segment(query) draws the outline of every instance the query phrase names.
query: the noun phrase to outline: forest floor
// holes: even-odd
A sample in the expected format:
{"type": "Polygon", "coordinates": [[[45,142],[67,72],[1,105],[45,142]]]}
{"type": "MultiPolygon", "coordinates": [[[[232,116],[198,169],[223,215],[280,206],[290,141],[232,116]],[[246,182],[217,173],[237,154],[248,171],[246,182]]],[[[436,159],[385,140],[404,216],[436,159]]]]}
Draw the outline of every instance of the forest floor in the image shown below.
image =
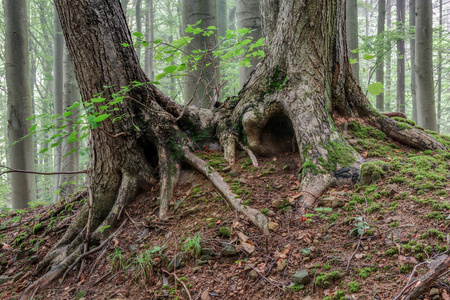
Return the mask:
{"type": "MultiPolygon", "coordinates": [[[[263,212],[270,220],[270,234],[265,235],[227,205],[210,183],[201,174],[188,169],[182,170],[181,179],[170,207],[170,215],[166,221],[158,220],[158,190],[140,196],[126,209],[125,224],[103,250],[88,256],[81,274],[78,265],[62,283],[60,279],[35,295],[35,299],[324,299],[393,299],[404,289],[415,266],[412,281],[427,272],[431,259],[449,250],[450,227],[450,151],[417,151],[397,144],[378,131],[353,122],[343,136],[370,162],[364,169],[364,180],[353,186],[343,186],[328,190],[306,214],[299,214],[297,200],[301,195],[297,173],[301,167],[298,153],[286,153],[259,159],[259,168],[254,167],[243,152],[234,166],[229,168],[220,152],[206,151],[196,153],[222,174],[244,203],[263,212]]],[[[33,273],[37,264],[57,241],[77,212],[83,201],[79,201],[2,214],[0,220],[0,299],[15,298],[38,277],[33,273]]],[[[444,274],[425,291],[422,299],[450,299],[450,277],[444,274]]],[[[448,137],[437,136],[450,147],[448,137]]]]}

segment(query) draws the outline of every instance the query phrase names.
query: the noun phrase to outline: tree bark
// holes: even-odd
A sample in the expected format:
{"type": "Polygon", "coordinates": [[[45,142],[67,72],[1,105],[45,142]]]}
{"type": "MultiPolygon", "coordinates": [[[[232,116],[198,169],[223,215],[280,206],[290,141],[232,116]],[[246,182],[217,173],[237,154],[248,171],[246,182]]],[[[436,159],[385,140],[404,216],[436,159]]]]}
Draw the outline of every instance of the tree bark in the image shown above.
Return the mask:
{"type": "MultiPolygon", "coordinates": [[[[417,109],[416,90],[415,67],[414,68],[415,62],[415,39],[413,34],[410,40],[410,52],[411,74],[411,83],[412,105],[412,120],[417,123],[417,109]]],[[[416,23],[415,18],[415,0],[409,0],[409,24],[411,32],[413,32],[416,23]]]]}
{"type": "Polygon", "coordinates": [[[153,54],[154,50],[153,46],[154,36],[154,19],[153,0],[147,0],[146,24],[146,39],[150,44],[145,51],[145,71],[150,80],[150,81],[154,81],[154,71],[153,54]]]}
{"type": "MultiPolygon", "coordinates": [[[[184,79],[184,104],[199,107],[211,107],[215,102],[217,96],[213,88],[217,79],[215,71],[216,60],[209,51],[201,60],[197,61],[195,68],[184,79]]],[[[200,21],[199,28],[205,28],[212,26],[217,27],[216,8],[216,0],[183,0],[182,13],[182,26],[185,30],[188,25],[192,25],[200,21]]],[[[190,56],[194,54],[196,50],[204,50],[213,49],[216,43],[213,36],[208,37],[201,34],[193,35],[187,34],[194,39],[185,49],[186,54],[190,56]]]]}
{"type": "MultiPolygon", "coordinates": [[[[260,7],[260,0],[237,0],[236,9],[237,29],[246,28],[253,30],[249,35],[253,38],[253,42],[259,40],[262,36],[261,20],[260,7]]],[[[239,88],[242,88],[249,78],[251,73],[259,62],[261,60],[257,58],[252,58],[250,62],[252,67],[240,66],[239,71],[239,88]]]]}
{"type": "MultiPolygon", "coordinates": [[[[378,66],[376,72],[376,81],[384,85],[384,39],[385,24],[386,14],[386,0],[378,0],[378,10],[377,39],[378,42],[377,45],[379,47],[378,52],[382,54],[377,56],[377,62],[378,66]]],[[[385,93],[383,92],[376,96],[376,108],[382,112],[384,108],[384,97],[385,93]]]]}
{"type": "MultiPolygon", "coordinates": [[[[136,0],[136,31],[141,34],[142,34],[142,21],[141,14],[142,4],[142,0],[136,0]]],[[[140,41],[141,43],[143,39],[141,37],[137,37],[136,40],[137,44],[136,49],[136,51],[139,61],[141,60],[141,46],[140,41]]]]}
{"type": "MultiPolygon", "coordinates": [[[[398,39],[397,44],[397,105],[397,111],[404,113],[406,112],[405,105],[405,43],[403,39],[398,39]]],[[[405,23],[405,0],[397,0],[397,23],[399,27],[399,30],[403,31],[403,27],[405,23]]]]}
{"type": "MultiPolygon", "coordinates": [[[[32,108],[32,104],[30,84],[30,67],[29,63],[27,6],[25,0],[3,0],[5,23],[5,65],[8,100],[7,108],[8,128],[8,140],[9,144],[19,141],[21,141],[11,146],[9,153],[10,157],[9,163],[11,168],[29,170],[34,170],[33,136],[23,139],[29,132],[31,125],[31,121],[26,119],[31,117],[32,108]]],[[[19,173],[10,174],[11,182],[11,191],[12,207],[16,209],[28,207],[28,203],[36,200],[36,194],[35,175],[19,173]]]]}
{"type": "Polygon", "coordinates": [[[356,80],[359,84],[359,52],[354,53],[350,50],[355,50],[359,48],[358,27],[358,9],[357,0],[346,0],[346,17],[347,43],[349,51],[349,60],[356,60],[356,62],[352,64],[352,69],[356,80]]]}
{"type": "Polygon", "coordinates": [[[416,0],[416,25],[415,38],[416,42],[415,53],[415,66],[417,90],[417,106],[418,125],[427,129],[437,131],[435,104],[433,68],[433,45],[432,10],[432,2],[425,0],[416,0]]]}
{"type": "MultiPolygon", "coordinates": [[[[392,65],[392,57],[391,50],[389,49],[386,54],[386,82],[385,87],[383,92],[385,96],[384,99],[385,107],[385,111],[387,112],[391,111],[391,107],[392,87],[392,75],[391,71],[392,65]]],[[[388,31],[391,27],[392,23],[392,1],[394,0],[387,0],[386,7],[387,5],[386,20],[388,31]]]]}
{"type": "MultiPolygon", "coordinates": [[[[63,69],[64,43],[64,38],[58,14],[55,8],[54,13],[54,38],[53,61],[53,108],[53,113],[56,115],[62,115],[63,97],[63,69]]],[[[54,148],[54,164],[55,172],[59,172],[61,169],[61,146],[59,145],[54,148]]],[[[61,175],[54,175],[54,193],[60,188],[61,179],[61,175]]],[[[53,201],[55,202],[59,199],[59,195],[56,192],[53,197],[53,201]]],[[[56,125],[58,129],[62,124],[59,120],[56,125]]],[[[57,128],[54,133],[57,134],[57,128]]]]}
{"type": "Polygon", "coordinates": [[[226,36],[226,32],[228,29],[228,13],[227,0],[217,0],[217,14],[216,12],[217,18],[217,22],[218,32],[219,36],[224,37],[226,36]]]}
{"type": "MultiPolygon", "coordinates": [[[[437,69],[438,77],[438,89],[437,94],[438,92],[437,99],[437,131],[440,132],[441,113],[442,89],[442,46],[439,46],[438,53],[438,71],[437,69]]],[[[443,5],[442,0],[439,0],[439,41],[442,42],[442,38],[443,12],[443,5]]]]}

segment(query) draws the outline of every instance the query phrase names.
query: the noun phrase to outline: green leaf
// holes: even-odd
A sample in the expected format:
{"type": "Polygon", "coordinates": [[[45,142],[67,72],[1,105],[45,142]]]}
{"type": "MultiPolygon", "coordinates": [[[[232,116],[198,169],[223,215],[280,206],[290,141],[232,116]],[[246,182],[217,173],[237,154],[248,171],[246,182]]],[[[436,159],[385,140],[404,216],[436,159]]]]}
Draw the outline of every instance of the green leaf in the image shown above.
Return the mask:
{"type": "Polygon", "coordinates": [[[355,64],[357,61],[357,59],[350,59],[350,64],[355,64]]]}
{"type": "Polygon", "coordinates": [[[375,82],[377,83],[370,84],[368,87],[368,92],[371,94],[376,96],[382,93],[383,91],[383,84],[379,82],[375,82]]]}
{"type": "Polygon", "coordinates": [[[71,111],[66,111],[63,115],[63,117],[67,117],[73,114],[72,113],[71,111]]]}
{"type": "Polygon", "coordinates": [[[169,66],[165,68],[164,67],[164,72],[167,74],[169,74],[175,71],[175,69],[176,71],[178,67],[176,65],[173,65],[169,66]]]}
{"type": "Polygon", "coordinates": [[[50,149],[47,148],[45,148],[41,150],[40,151],[39,153],[41,154],[46,152],[50,149]]]}
{"type": "Polygon", "coordinates": [[[376,57],[376,55],[364,54],[363,58],[368,60],[372,59],[376,57]]]}
{"type": "Polygon", "coordinates": [[[97,97],[99,98],[94,98],[90,100],[94,103],[96,103],[102,102],[107,99],[105,98],[97,97]]]}
{"type": "Polygon", "coordinates": [[[104,114],[97,116],[93,121],[98,123],[99,122],[100,122],[108,118],[111,114],[104,114]]]}
{"type": "Polygon", "coordinates": [[[136,37],[139,37],[137,38],[143,37],[143,34],[139,32],[135,32],[132,34],[136,37]]]}
{"type": "Polygon", "coordinates": [[[67,138],[67,141],[69,144],[78,140],[77,136],[75,135],[77,135],[77,131],[73,131],[67,138]]]}
{"type": "Polygon", "coordinates": [[[126,48],[129,47],[130,47],[130,45],[126,43],[122,43],[121,45],[126,48]]]}
{"type": "Polygon", "coordinates": [[[32,132],[36,130],[37,126],[37,124],[34,124],[34,125],[30,127],[29,131],[32,132]]]}
{"type": "Polygon", "coordinates": [[[69,110],[70,110],[79,106],[80,104],[81,103],[77,102],[75,103],[71,106],[66,109],[69,110]]]}

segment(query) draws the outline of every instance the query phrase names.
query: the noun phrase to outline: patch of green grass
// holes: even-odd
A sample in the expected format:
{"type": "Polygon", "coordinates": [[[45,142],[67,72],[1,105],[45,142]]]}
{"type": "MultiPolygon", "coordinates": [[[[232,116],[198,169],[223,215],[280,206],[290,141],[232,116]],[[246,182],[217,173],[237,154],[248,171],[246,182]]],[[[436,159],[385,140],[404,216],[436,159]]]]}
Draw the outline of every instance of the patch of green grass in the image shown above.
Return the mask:
{"type": "Polygon", "coordinates": [[[196,256],[200,254],[201,250],[201,244],[200,244],[202,239],[200,235],[201,234],[195,234],[193,237],[187,238],[183,244],[181,245],[180,249],[185,252],[191,255],[192,256],[196,256]]]}
{"type": "Polygon", "coordinates": [[[338,271],[332,271],[334,272],[325,273],[321,273],[316,277],[315,284],[319,286],[325,287],[330,285],[332,281],[340,278],[340,272],[338,271]]]}
{"type": "Polygon", "coordinates": [[[355,281],[352,281],[348,283],[349,292],[353,293],[357,293],[358,292],[360,288],[360,284],[359,283],[355,281]]]}

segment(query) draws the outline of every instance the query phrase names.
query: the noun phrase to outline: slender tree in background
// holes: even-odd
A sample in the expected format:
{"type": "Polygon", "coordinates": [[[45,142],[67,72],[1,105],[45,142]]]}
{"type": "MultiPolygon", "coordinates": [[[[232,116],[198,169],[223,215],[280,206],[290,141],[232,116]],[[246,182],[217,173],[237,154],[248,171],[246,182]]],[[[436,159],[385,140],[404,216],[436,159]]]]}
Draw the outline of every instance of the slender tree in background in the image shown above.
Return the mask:
{"type": "Polygon", "coordinates": [[[130,0],[120,0],[122,8],[124,12],[125,17],[127,14],[127,7],[130,0]]]}
{"type": "Polygon", "coordinates": [[[154,17],[153,0],[147,0],[146,23],[146,32],[145,37],[146,41],[151,44],[145,49],[145,66],[144,68],[146,73],[150,80],[150,81],[154,81],[154,67],[153,56],[154,50],[153,46],[154,36],[154,22],[155,18],[154,17]]]}
{"type": "MultiPolygon", "coordinates": [[[[438,54],[438,68],[437,72],[438,78],[437,105],[437,131],[440,132],[441,113],[442,93],[442,47],[443,46],[439,45],[438,54]]],[[[442,43],[442,35],[443,27],[442,29],[443,21],[443,5],[442,0],[439,0],[439,42],[442,43]]]]}
{"type": "MultiPolygon", "coordinates": [[[[58,14],[54,9],[54,38],[53,61],[53,105],[54,103],[53,112],[56,115],[62,115],[63,99],[63,68],[64,46],[64,38],[61,27],[58,14]]],[[[55,172],[59,172],[61,169],[61,145],[57,145],[59,146],[54,147],[54,162],[55,172]]],[[[55,193],[60,187],[61,179],[61,175],[54,175],[55,189],[55,193]]],[[[54,195],[54,203],[59,199],[59,195],[56,192],[54,195]]],[[[62,124],[59,120],[56,125],[58,129],[62,124]]]]}
{"type": "Polygon", "coordinates": [[[228,11],[227,0],[217,0],[217,20],[218,32],[219,36],[224,37],[226,36],[226,32],[228,29],[228,11]]]}
{"type": "MultiPolygon", "coordinates": [[[[184,103],[198,107],[207,107],[215,103],[217,96],[216,91],[212,88],[217,80],[215,72],[216,59],[210,53],[205,55],[202,60],[197,61],[197,65],[184,79],[184,103]]],[[[216,8],[216,0],[183,0],[182,7],[182,26],[185,30],[188,25],[192,25],[200,21],[199,27],[204,28],[211,26],[217,27],[216,8]]],[[[185,49],[186,55],[193,55],[198,50],[202,50],[213,49],[216,43],[215,39],[201,34],[192,35],[193,39],[189,45],[185,49]]]]}
{"type": "Polygon", "coordinates": [[[349,59],[356,61],[352,65],[353,72],[358,83],[359,83],[359,52],[351,52],[359,48],[358,27],[358,9],[357,0],[346,0],[346,16],[347,16],[346,20],[347,42],[347,46],[349,50],[349,59]]]}
{"type": "Polygon", "coordinates": [[[230,30],[235,30],[236,28],[236,0],[232,0],[231,3],[232,5],[229,11],[228,16],[228,25],[230,30]]]}
{"type": "MultiPolygon", "coordinates": [[[[32,113],[32,103],[30,85],[30,74],[27,19],[27,5],[25,0],[3,0],[5,23],[5,62],[6,78],[8,98],[8,139],[10,144],[20,140],[29,133],[31,122],[26,118],[30,118],[32,113]]],[[[23,208],[27,207],[29,202],[36,200],[36,184],[34,175],[22,173],[11,173],[11,196],[13,208],[23,208]]],[[[11,168],[22,170],[34,170],[33,138],[29,137],[16,144],[11,146],[9,153],[10,155],[9,163],[11,168]]]]}
{"type": "MultiPolygon", "coordinates": [[[[406,112],[405,103],[405,41],[401,38],[397,40],[397,111],[404,113],[406,112]]],[[[397,22],[399,31],[404,31],[405,17],[405,0],[397,0],[397,22]]]]}
{"type": "MultiPolygon", "coordinates": [[[[66,117],[64,123],[66,132],[69,135],[78,130],[77,129],[75,124],[78,118],[78,114],[76,109],[74,109],[67,111],[67,109],[80,100],[80,95],[75,77],[73,65],[69,53],[64,46],[63,75],[64,73],[63,80],[64,85],[63,94],[63,111],[71,112],[72,114],[66,117]]],[[[77,140],[79,134],[75,134],[71,139],[67,138],[63,140],[61,151],[62,156],[61,163],[61,171],[75,171],[79,170],[79,161],[78,152],[79,144],[77,140]]],[[[65,186],[61,186],[64,196],[72,194],[76,191],[77,177],[74,175],[63,174],[65,175],[61,175],[60,184],[65,186]]]]}
{"type": "MultiPolygon", "coordinates": [[[[142,34],[142,18],[141,14],[142,6],[142,0],[136,0],[136,31],[140,34],[142,34]]],[[[141,45],[140,43],[143,39],[140,37],[138,37],[136,41],[137,41],[136,51],[138,56],[139,60],[141,59],[141,45]]]]}
{"type": "MultiPolygon", "coordinates": [[[[414,66],[415,62],[415,41],[414,34],[412,34],[410,40],[410,51],[411,73],[411,84],[412,106],[412,120],[416,122],[417,122],[417,111],[416,88],[416,83],[414,66]]],[[[409,24],[411,32],[415,31],[414,30],[416,21],[415,20],[415,6],[416,0],[409,0],[409,24]]]]}
{"type": "Polygon", "coordinates": [[[435,104],[433,68],[433,38],[432,15],[432,3],[428,0],[416,0],[416,19],[415,42],[415,60],[416,82],[417,87],[416,92],[418,125],[426,129],[437,131],[435,104]]]}
{"type": "MultiPolygon", "coordinates": [[[[384,39],[385,24],[386,14],[386,0],[378,0],[378,12],[377,35],[377,42],[378,40],[377,46],[379,47],[377,59],[377,64],[378,64],[376,72],[376,81],[384,85],[384,39]]],[[[376,96],[376,108],[382,112],[384,108],[384,97],[385,93],[383,92],[376,96]]]]}
{"type": "MultiPolygon", "coordinates": [[[[387,112],[391,111],[392,84],[392,75],[391,71],[392,65],[392,57],[390,47],[389,48],[386,53],[386,71],[385,69],[386,77],[385,75],[386,83],[383,92],[385,96],[384,95],[385,111],[387,112]]],[[[392,24],[392,4],[393,0],[387,0],[386,5],[386,23],[388,31],[391,28],[392,24]]]]}
{"type": "MultiPolygon", "coordinates": [[[[260,0],[237,0],[236,6],[236,10],[237,28],[247,28],[253,30],[250,34],[254,41],[256,41],[262,37],[261,17],[260,6],[260,0]]],[[[242,88],[249,78],[250,74],[254,69],[260,60],[253,57],[250,62],[252,66],[251,67],[241,66],[239,69],[239,88],[242,88]]]]}

